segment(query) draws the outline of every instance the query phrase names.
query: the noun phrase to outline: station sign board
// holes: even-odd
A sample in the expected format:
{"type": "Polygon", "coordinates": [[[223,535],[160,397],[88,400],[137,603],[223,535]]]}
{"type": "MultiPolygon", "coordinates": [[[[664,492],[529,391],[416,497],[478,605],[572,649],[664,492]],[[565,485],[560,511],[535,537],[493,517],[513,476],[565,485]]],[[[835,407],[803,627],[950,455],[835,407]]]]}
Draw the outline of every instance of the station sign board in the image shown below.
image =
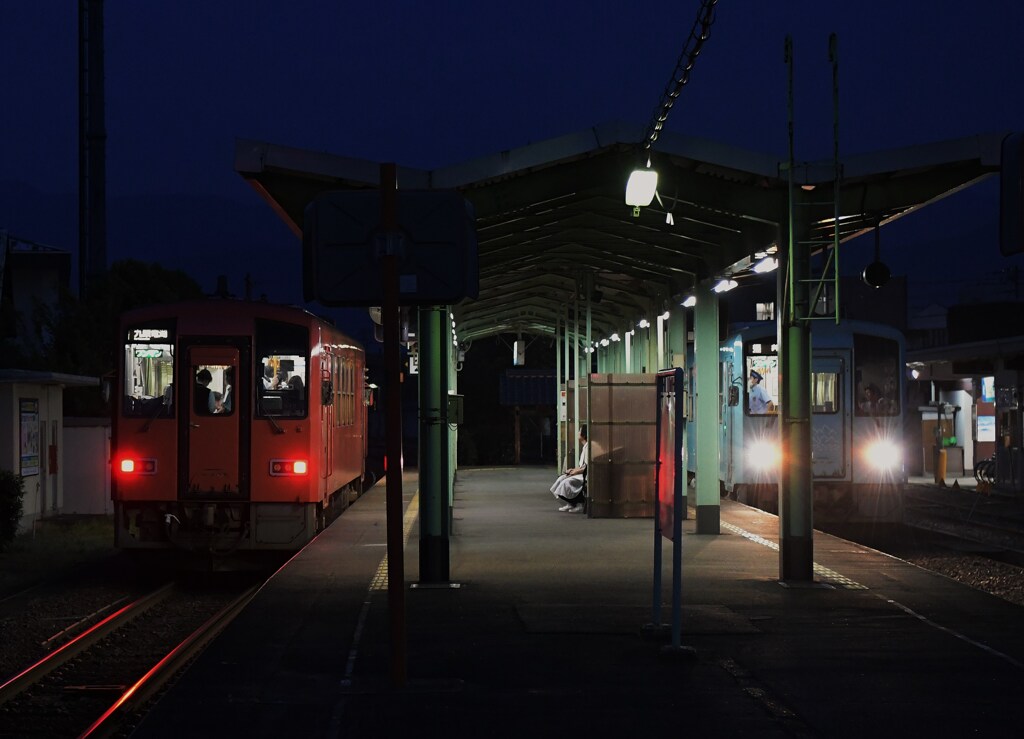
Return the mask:
{"type": "Polygon", "coordinates": [[[377,190],[329,191],[317,196],[305,209],[303,228],[303,278],[304,298],[329,306],[379,306],[384,302],[380,260],[387,253],[398,257],[399,283],[399,305],[447,305],[479,295],[478,251],[473,206],[456,190],[399,190],[395,192],[398,227],[396,232],[387,233],[381,225],[381,192],[377,190]]]}

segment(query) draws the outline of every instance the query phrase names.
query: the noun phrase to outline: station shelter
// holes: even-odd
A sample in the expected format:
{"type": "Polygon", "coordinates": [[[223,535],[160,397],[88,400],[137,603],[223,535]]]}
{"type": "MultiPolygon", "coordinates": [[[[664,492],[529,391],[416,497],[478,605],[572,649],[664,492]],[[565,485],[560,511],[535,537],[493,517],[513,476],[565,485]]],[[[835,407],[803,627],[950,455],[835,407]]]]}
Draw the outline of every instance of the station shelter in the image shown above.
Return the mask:
{"type": "MultiPolygon", "coordinates": [[[[21,528],[30,528],[37,519],[67,512],[68,488],[88,488],[101,493],[108,489],[104,485],[97,486],[84,479],[84,468],[76,464],[69,472],[65,463],[69,458],[65,443],[65,419],[63,413],[63,390],[68,387],[100,387],[99,378],[41,371],[0,369],[0,467],[20,475],[24,481],[21,528]]],[[[105,468],[109,457],[108,453],[94,456],[94,463],[87,468],[105,468]]]]}
{"type": "MultiPolygon", "coordinates": [[[[740,285],[771,263],[779,273],[773,316],[779,323],[779,357],[793,379],[809,371],[808,328],[817,304],[841,302],[835,291],[844,244],[1000,172],[1004,133],[968,138],[815,162],[738,149],[706,139],[662,132],[653,147],[645,150],[641,128],[614,122],[431,171],[396,165],[398,191],[455,191],[472,207],[478,250],[479,296],[433,307],[419,327],[419,346],[434,332],[442,334],[440,360],[444,393],[457,393],[457,357],[474,339],[505,333],[551,337],[559,347],[553,403],[559,407],[559,459],[574,457],[578,426],[588,421],[595,404],[574,393],[572,410],[561,407],[570,382],[593,390],[598,382],[581,382],[596,375],[641,376],[684,364],[688,344],[693,345],[697,380],[689,433],[695,433],[698,466],[718,468],[720,292],[740,285]],[[650,205],[627,205],[623,196],[632,172],[657,172],[650,205]]],[[[381,188],[382,163],[253,140],[236,141],[235,169],[294,231],[299,252],[308,204],[325,192],[363,192],[381,188]]],[[[782,396],[780,434],[797,468],[780,490],[780,518],[783,570],[810,573],[810,440],[794,433],[792,409],[802,387],[795,380],[782,396]]],[[[719,533],[719,480],[697,475],[695,512],[698,533],[719,533]]],[[[611,419],[591,429],[594,464],[618,464],[609,445],[615,422],[614,407],[611,419]]],[[[432,490],[421,481],[421,496],[451,498],[456,445],[449,436],[439,445],[446,462],[447,489],[432,490]]],[[[598,474],[595,480],[625,479],[619,474],[598,474]]]]}

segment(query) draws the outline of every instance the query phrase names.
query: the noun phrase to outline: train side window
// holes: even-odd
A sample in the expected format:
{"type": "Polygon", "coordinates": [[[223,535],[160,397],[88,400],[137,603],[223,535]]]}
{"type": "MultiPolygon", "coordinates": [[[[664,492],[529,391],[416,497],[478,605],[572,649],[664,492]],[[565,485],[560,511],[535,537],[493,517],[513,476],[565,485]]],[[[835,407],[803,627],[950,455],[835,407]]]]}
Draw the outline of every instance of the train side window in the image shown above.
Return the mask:
{"type": "Polygon", "coordinates": [[[172,331],[167,328],[138,328],[129,329],[124,346],[124,378],[122,414],[127,417],[163,418],[173,416],[173,405],[174,349],[172,331]]]}

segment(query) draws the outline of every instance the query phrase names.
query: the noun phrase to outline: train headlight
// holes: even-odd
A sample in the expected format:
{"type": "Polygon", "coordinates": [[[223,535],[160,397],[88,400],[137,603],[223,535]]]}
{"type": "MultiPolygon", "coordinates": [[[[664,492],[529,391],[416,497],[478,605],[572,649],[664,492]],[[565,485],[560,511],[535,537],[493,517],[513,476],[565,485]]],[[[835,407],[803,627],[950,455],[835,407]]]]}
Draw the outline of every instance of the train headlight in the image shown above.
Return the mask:
{"type": "Polygon", "coordinates": [[[758,471],[764,472],[776,470],[780,466],[781,456],[779,444],[774,441],[764,439],[753,442],[748,449],[748,461],[752,468],[758,471]]]}
{"type": "Polygon", "coordinates": [[[880,439],[870,444],[865,448],[864,456],[869,465],[880,472],[893,472],[901,468],[902,456],[900,447],[890,440],[880,439]]]}

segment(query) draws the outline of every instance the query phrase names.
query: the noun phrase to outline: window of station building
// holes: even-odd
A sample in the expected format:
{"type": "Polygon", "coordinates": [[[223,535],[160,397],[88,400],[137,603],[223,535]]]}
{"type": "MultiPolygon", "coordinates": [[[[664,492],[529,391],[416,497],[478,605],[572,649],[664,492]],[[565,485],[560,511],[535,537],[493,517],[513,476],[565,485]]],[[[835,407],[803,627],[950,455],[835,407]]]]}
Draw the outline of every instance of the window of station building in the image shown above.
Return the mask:
{"type": "Polygon", "coordinates": [[[257,402],[256,415],[262,417],[305,417],[308,413],[308,403],[309,333],[306,327],[297,325],[265,320],[258,320],[255,327],[254,346],[254,365],[257,402]]]}
{"type": "Polygon", "coordinates": [[[756,305],[756,319],[762,321],[775,320],[775,306],[774,302],[758,302],[756,305]]]}
{"type": "Polygon", "coordinates": [[[854,334],[855,415],[860,416],[892,416],[899,415],[901,411],[899,392],[900,387],[899,346],[895,340],[862,334],[854,334]]]}
{"type": "Polygon", "coordinates": [[[122,410],[124,417],[172,417],[174,410],[173,386],[174,370],[174,330],[171,325],[131,327],[127,332],[123,356],[123,374],[124,380],[122,410]]]}

